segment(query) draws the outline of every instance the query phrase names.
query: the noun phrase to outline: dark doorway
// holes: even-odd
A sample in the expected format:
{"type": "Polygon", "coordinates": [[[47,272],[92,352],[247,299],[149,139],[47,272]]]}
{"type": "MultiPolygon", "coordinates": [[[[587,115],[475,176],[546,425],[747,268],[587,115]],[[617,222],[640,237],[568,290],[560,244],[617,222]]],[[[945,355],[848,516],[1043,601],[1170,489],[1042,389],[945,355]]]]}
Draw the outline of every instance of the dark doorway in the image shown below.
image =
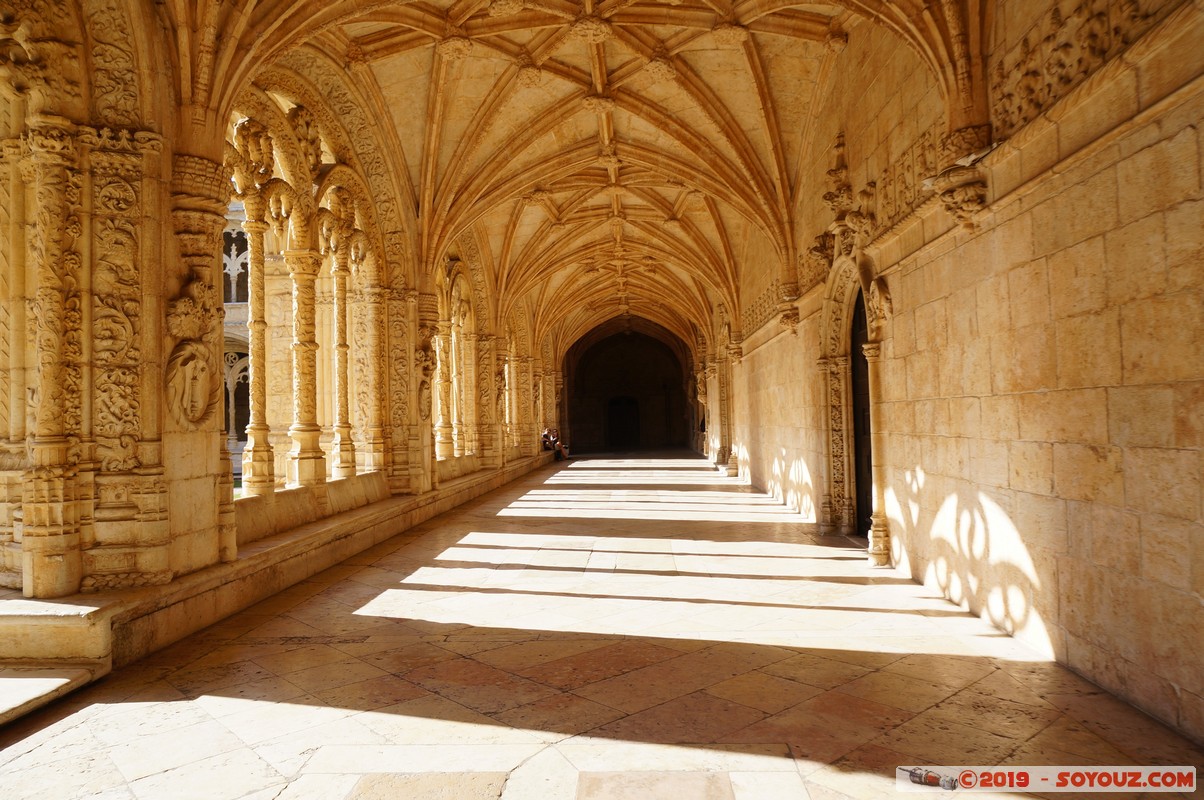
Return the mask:
{"type": "Polygon", "coordinates": [[[581,339],[567,354],[565,370],[568,407],[567,441],[574,453],[667,449],[687,446],[692,425],[686,394],[686,376],[682,365],[690,361],[681,357],[673,335],[651,324],[634,320],[615,323],[623,326],[616,331],[614,325],[602,326],[581,339]]]}
{"type": "Polygon", "coordinates": [[[862,346],[868,342],[868,328],[864,301],[860,291],[855,303],[850,335],[850,352],[853,442],[853,460],[855,495],[856,535],[867,536],[871,524],[872,502],[872,464],[868,364],[862,346]]]}
{"type": "Polygon", "coordinates": [[[639,403],[636,398],[628,396],[612,397],[608,404],[606,440],[608,450],[628,450],[640,448],[640,426],[639,403]]]}

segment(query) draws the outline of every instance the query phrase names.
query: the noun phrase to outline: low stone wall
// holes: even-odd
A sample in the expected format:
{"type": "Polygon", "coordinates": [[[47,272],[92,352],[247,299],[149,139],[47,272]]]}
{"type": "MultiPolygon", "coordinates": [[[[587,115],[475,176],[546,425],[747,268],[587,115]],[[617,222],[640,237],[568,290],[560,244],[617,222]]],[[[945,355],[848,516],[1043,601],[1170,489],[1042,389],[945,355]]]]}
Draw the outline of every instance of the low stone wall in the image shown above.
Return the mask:
{"type": "Polygon", "coordinates": [[[23,666],[74,665],[88,669],[94,679],[232,615],[356,554],[552,461],[552,453],[541,453],[494,470],[482,471],[451,481],[424,495],[390,497],[381,472],[328,482],[325,486],[278,491],[272,498],[247,497],[235,503],[240,545],[238,559],[184,575],[164,586],[104,592],[54,600],[11,599],[0,602],[0,663],[23,666]]]}

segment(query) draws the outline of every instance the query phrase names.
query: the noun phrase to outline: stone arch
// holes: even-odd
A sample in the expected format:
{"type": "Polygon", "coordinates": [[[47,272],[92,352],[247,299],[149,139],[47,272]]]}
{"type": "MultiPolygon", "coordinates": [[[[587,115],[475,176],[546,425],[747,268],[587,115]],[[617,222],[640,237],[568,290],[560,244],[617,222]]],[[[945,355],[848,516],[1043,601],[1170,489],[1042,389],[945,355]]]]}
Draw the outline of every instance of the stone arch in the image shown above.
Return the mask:
{"type": "Polygon", "coordinates": [[[861,287],[860,271],[852,255],[839,255],[832,264],[825,285],[821,316],[819,369],[824,386],[824,429],[826,433],[826,484],[821,503],[821,528],[827,532],[842,533],[849,532],[854,522],[854,493],[851,457],[852,427],[849,332],[858,291],[861,287]]]}
{"type": "Polygon", "coordinates": [[[408,174],[404,166],[394,166],[400,149],[392,142],[380,141],[377,135],[378,126],[365,110],[370,107],[348,82],[344,68],[312,48],[302,47],[287,52],[276,65],[261,72],[255,78],[256,85],[266,90],[279,91],[312,110],[337,161],[349,165],[362,177],[372,199],[377,223],[380,227],[384,258],[382,277],[390,288],[401,289],[419,285],[414,254],[417,250],[417,220],[406,208],[417,208],[410,186],[397,186],[391,176],[408,174]],[[407,199],[405,207],[398,200],[407,199]]]}

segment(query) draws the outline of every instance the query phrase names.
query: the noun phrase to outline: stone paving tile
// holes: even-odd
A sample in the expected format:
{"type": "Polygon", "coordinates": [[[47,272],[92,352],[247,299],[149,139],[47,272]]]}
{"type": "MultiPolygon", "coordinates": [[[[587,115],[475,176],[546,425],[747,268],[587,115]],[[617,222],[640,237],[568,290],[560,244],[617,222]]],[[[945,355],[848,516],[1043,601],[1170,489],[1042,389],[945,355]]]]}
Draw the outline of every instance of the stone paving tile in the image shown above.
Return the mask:
{"type": "Polygon", "coordinates": [[[669,469],[581,459],[537,473],[379,545],[0,730],[0,795],[6,800],[166,800],[202,796],[207,800],[335,800],[400,796],[542,800],[619,797],[754,800],[894,797],[894,768],[911,764],[1204,764],[1202,749],[893,571],[867,568],[863,551],[847,539],[815,536],[810,526],[795,522],[768,496],[715,474],[705,462],[669,469]]]}

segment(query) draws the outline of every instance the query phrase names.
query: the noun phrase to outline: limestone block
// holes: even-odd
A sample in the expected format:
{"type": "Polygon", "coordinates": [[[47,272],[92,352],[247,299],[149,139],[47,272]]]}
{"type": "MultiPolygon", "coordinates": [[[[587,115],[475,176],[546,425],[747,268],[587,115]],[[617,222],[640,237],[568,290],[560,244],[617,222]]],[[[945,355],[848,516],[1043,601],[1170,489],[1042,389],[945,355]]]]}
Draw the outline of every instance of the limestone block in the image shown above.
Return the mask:
{"type": "Polygon", "coordinates": [[[1128,574],[1138,575],[1141,571],[1141,555],[1140,516],[1111,505],[1096,503],[1091,510],[1091,557],[1095,564],[1115,569],[1128,574]]]}
{"type": "Polygon", "coordinates": [[[1180,701],[1178,719],[1184,733],[1198,741],[1204,739],[1204,697],[1204,693],[1197,693],[1180,690],[1179,695],[1180,701]]]}
{"type": "Polygon", "coordinates": [[[1119,305],[1139,298],[1162,294],[1166,289],[1166,272],[1164,248],[1165,235],[1164,216],[1160,213],[1152,213],[1105,235],[1105,256],[1108,302],[1112,305],[1119,305]]]}
{"type": "Polygon", "coordinates": [[[1201,658],[1204,654],[1204,614],[1200,614],[1200,601],[1194,595],[1169,589],[1163,589],[1156,592],[1145,592],[1132,599],[1135,619],[1135,632],[1142,640],[1143,650],[1149,654],[1144,663],[1156,664],[1159,673],[1188,691],[1198,693],[1204,690],[1204,670],[1199,669],[1201,658]]]}
{"type": "Polygon", "coordinates": [[[1052,324],[1042,323],[1015,329],[1010,336],[993,337],[991,345],[991,363],[993,370],[993,389],[997,392],[1023,392],[1055,387],[1057,373],[1055,332],[1052,324]]]}
{"type": "Polygon", "coordinates": [[[971,455],[970,476],[976,483],[994,487],[1007,487],[1009,482],[1008,451],[1008,443],[986,439],[972,439],[969,445],[971,455]]]}
{"type": "Polygon", "coordinates": [[[1176,421],[1175,416],[1175,390],[1169,387],[1121,387],[1108,389],[1108,410],[1109,440],[1112,444],[1136,446],[1169,447],[1175,444],[1176,421]]]}
{"type": "Polygon", "coordinates": [[[948,340],[947,334],[948,328],[946,313],[946,307],[944,299],[940,298],[917,307],[914,312],[916,348],[920,350],[944,348],[948,340]]]}
{"type": "Polygon", "coordinates": [[[1057,163],[1060,149],[1057,126],[1047,119],[1038,117],[1030,123],[1025,132],[1026,143],[1020,152],[1021,172],[1024,180],[1029,180],[1047,171],[1057,163]]]}
{"type": "Polygon", "coordinates": [[[235,516],[237,532],[237,541],[240,546],[256,541],[275,532],[275,527],[271,512],[272,498],[265,496],[247,496],[235,500],[235,516]]]}
{"type": "Polygon", "coordinates": [[[1051,254],[1047,259],[1051,305],[1054,317],[1059,318],[1081,313],[1097,311],[1105,307],[1107,300],[1107,285],[1105,271],[1104,236],[1096,236],[1070,247],[1051,254]]]}
{"type": "Polygon", "coordinates": [[[1013,439],[1019,436],[1019,421],[1018,400],[1016,396],[1007,395],[983,396],[980,402],[981,413],[982,435],[997,439],[1013,439]]]}
{"type": "Polygon", "coordinates": [[[1174,387],[1174,444],[1179,447],[1204,447],[1204,382],[1181,383],[1174,387]]]}
{"type": "Polygon", "coordinates": [[[947,333],[950,341],[957,342],[966,342],[979,336],[978,320],[976,311],[977,301],[977,281],[972,285],[958,290],[949,295],[946,304],[947,333]]]}
{"type": "Polygon", "coordinates": [[[915,428],[918,433],[947,435],[950,431],[950,415],[948,401],[943,399],[919,400],[914,405],[914,418],[915,428]]]}
{"type": "Polygon", "coordinates": [[[1061,388],[1072,388],[1118,384],[1122,378],[1119,313],[1115,308],[1093,314],[1084,314],[1059,320],[1056,325],[1057,369],[1057,385],[1061,388]]]}
{"type": "Polygon", "coordinates": [[[277,532],[291,529],[318,519],[319,515],[318,500],[310,487],[297,487],[296,488],[275,492],[274,522],[277,532]]]}
{"type": "Polygon", "coordinates": [[[1120,448],[1103,446],[1066,443],[1054,443],[1054,462],[1055,490],[1059,496],[1067,499],[1120,501],[1124,487],[1122,468],[1122,453],[1120,448]]]}
{"type": "MultiPolygon", "coordinates": [[[[1015,495],[1013,518],[1017,529],[1030,552],[1041,550],[1056,554],[1065,554],[1069,552],[1069,527],[1066,501],[1056,497],[1017,491],[1015,495]]],[[[1050,564],[1050,575],[1056,575],[1056,564],[1050,564]]],[[[1049,579],[1047,588],[1052,590],[1056,581],[1049,579]]],[[[1056,596],[1052,604],[1046,608],[1056,608],[1056,596]]],[[[1044,574],[1038,570],[1038,575],[1044,574]]]]}
{"type": "MultiPolygon", "coordinates": [[[[960,394],[982,396],[991,394],[992,378],[992,352],[991,341],[983,336],[964,342],[960,349],[960,357],[955,358],[951,355],[946,357],[949,371],[958,377],[948,379],[948,394],[955,395],[960,394]]],[[[944,374],[945,362],[942,366],[942,386],[946,386],[946,379],[944,374]]]]}
{"type": "Polygon", "coordinates": [[[1164,448],[1134,448],[1125,449],[1125,500],[1127,507],[1140,511],[1156,513],[1188,520],[1199,520],[1201,513],[1201,452],[1197,450],[1183,450],[1164,448]]]}
{"type": "Polygon", "coordinates": [[[1100,641],[1105,635],[1106,622],[1098,612],[1107,601],[1107,581],[1109,570],[1076,558],[1067,557],[1058,559],[1059,590],[1058,621],[1068,634],[1068,657],[1073,659],[1075,640],[1082,642],[1100,641]]]}
{"type": "Polygon", "coordinates": [[[1105,389],[1077,389],[1072,390],[1023,394],[1019,396],[1019,438],[1039,441],[1096,443],[1107,441],[1107,395],[1105,389]]]}
{"type": "Polygon", "coordinates": [[[1045,258],[1041,258],[1026,263],[1011,270],[1008,274],[1011,322],[1014,327],[1019,328],[1023,326],[1047,322],[1050,318],[1049,283],[1045,258]]]}
{"type": "Polygon", "coordinates": [[[1055,119],[1058,130],[1059,157],[1065,159],[1099,138],[1101,134],[1133,116],[1139,108],[1137,86],[1138,80],[1136,71],[1131,69],[1112,72],[1108,81],[1092,83],[1089,95],[1081,91],[1071,97],[1071,102],[1063,102],[1056,105],[1050,110],[1050,116],[1055,119]]]}
{"type": "Polygon", "coordinates": [[[1011,328],[1009,304],[1009,286],[1007,273],[1000,273],[984,281],[977,287],[976,302],[976,313],[980,331],[985,335],[992,335],[1011,328]]]}
{"type": "Polygon", "coordinates": [[[939,394],[938,356],[931,351],[920,351],[906,358],[907,386],[907,395],[913,398],[935,397],[939,394]]]}
{"type": "Polygon", "coordinates": [[[977,397],[959,397],[951,399],[949,407],[950,421],[950,428],[952,432],[965,436],[974,436],[981,435],[981,400],[977,397]]]}
{"type": "Polygon", "coordinates": [[[1191,200],[1179,204],[1165,211],[1165,229],[1172,233],[1166,238],[1167,289],[1172,292],[1196,287],[1204,274],[1204,200],[1191,200]]]}
{"type": "Polygon", "coordinates": [[[1136,63],[1139,79],[1139,89],[1142,107],[1148,107],[1198,76],[1204,68],[1199,57],[1202,21],[1198,12],[1187,17],[1188,24],[1174,26],[1157,40],[1158,47],[1142,47],[1137,54],[1129,54],[1127,58],[1136,63]]]}
{"type": "Polygon", "coordinates": [[[1123,307],[1121,315],[1123,383],[1162,383],[1171,381],[1204,379],[1204,358],[1200,358],[1198,346],[1204,339],[1204,288],[1165,297],[1151,298],[1130,303],[1123,307]]]}
{"type": "Polygon", "coordinates": [[[1168,138],[1143,150],[1120,162],[1117,167],[1119,179],[1125,189],[1120,198],[1119,221],[1124,224],[1140,219],[1156,211],[1170,207],[1180,202],[1197,196],[1200,188],[1199,153],[1197,135],[1194,128],[1184,128],[1168,138]]]}
{"type": "Polygon", "coordinates": [[[1008,445],[1008,464],[1009,486],[1019,491],[1050,495],[1053,489],[1053,445],[1043,442],[1012,441],[1008,445]]]}
{"type": "Polygon", "coordinates": [[[1141,575],[1147,579],[1168,585],[1183,591],[1192,591],[1192,542],[1204,535],[1204,527],[1201,523],[1159,515],[1142,515],[1141,520],[1141,575]]]}
{"type": "Polygon", "coordinates": [[[1117,206],[1118,190],[1116,169],[1107,169],[1071,186],[1034,209],[1034,255],[1039,256],[1053,253],[1097,235],[1104,233],[1116,227],[1118,214],[1117,206]]]}

